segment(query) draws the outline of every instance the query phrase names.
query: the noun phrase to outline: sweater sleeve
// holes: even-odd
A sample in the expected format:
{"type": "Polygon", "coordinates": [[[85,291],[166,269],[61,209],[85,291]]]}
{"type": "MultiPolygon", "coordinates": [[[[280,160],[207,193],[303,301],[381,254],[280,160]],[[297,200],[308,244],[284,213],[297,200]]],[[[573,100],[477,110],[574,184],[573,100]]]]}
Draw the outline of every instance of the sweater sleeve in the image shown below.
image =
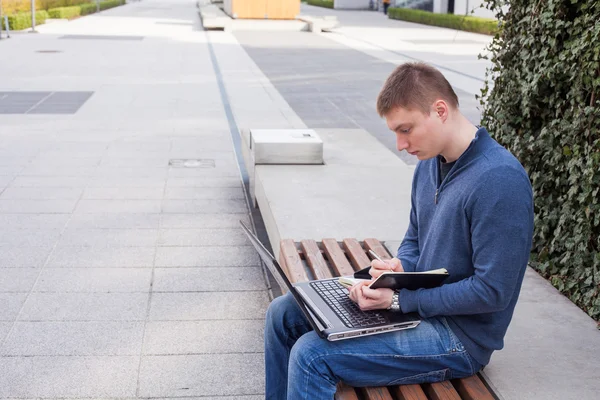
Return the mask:
{"type": "Polygon", "coordinates": [[[500,167],[487,172],[468,199],[464,211],[470,222],[470,228],[474,274],[468,278],[433,289],[421,289],[414,291],[404,289],[400,291],[399,300],[403,312],[417,312],[424,318],[440,315],[459,315],[487,313],[503,310],[509,305],[515,290],[521,282],[530,255],[533,231],[533,203],[531,185],[528,178],[522,172],[510,167],[500,167]]]}
{"type": "Polygon", "coordinates": [[[411,205],[409,225],[406,233],[397,253],[397,258],[401,261],[404,271],[409,272],[414,272],[420,255],[418,236],[418,226],[416,210],[416,194],[417,176],[418,170],[421,164],[419,163],[415,169],[412,185],[411,194],[411,205]]]}

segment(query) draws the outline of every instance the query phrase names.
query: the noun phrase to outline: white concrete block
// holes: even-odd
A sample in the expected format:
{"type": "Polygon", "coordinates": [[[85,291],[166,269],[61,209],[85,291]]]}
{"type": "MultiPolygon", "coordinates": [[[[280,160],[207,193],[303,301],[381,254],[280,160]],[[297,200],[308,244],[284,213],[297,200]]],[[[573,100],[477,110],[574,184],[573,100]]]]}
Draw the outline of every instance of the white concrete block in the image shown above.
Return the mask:
{"type": "Polygon", "coordinates": [[[323,143],[321,139],[314,130],[308,129],[251,129],[250,134],[250,148],[255,164],[323,164],[323,143]]]}

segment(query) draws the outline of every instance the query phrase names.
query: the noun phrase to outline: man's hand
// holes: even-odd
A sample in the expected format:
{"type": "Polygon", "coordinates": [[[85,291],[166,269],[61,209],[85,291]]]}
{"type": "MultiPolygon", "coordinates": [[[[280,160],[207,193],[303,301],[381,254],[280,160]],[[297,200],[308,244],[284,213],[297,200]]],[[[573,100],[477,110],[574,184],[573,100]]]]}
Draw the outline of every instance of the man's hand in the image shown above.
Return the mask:
{"type": "Polygon", "coordinates": [[[383,262],[376,259],[372,260],[371,265],[369,272],[372,277],[375,278],[379,277],[382,273],[387,272],[404,272],[401,262],[398,258],[394,258],[383,262]]]}
{"type": "Polygon", "coordinates": [[[371,310],[387,309],[391,305],[392,301],[393,290],[387,288],[371,289],[367,286],[372,282],[370,281],[357,283],[349,289],[349,295],[350,299],[357,303],[360,309],[364,311],[371,310]]]}

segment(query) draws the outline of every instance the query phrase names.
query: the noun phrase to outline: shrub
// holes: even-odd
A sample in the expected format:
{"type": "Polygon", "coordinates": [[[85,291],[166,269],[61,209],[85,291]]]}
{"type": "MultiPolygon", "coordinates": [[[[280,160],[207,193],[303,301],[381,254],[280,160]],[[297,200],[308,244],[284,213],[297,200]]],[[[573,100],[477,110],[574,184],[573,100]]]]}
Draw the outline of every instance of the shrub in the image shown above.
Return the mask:
{"type": "Polygon", "coordinates": [[[498,30],[498,21],[493,19],[483,18],[471,16],[463,16],[451,14],[439,14],[420,10],[401,8],[390,8],[388,11],[388,18],[448,28],[490,35],[495,34],[498,30]]]}
{"type": "Polygon", "coordinates": [[[79,5],[80,13],[81,16],[88,15],[96,12],[97,7],[95,3],[85,3],[87,4],[83,4],[79,5]]]}
{"type": "Polygon", "coordinates": [[[64,7],[56,8],[48,10],[48,15],[49,13],[50,18],[72,19],[80,16],[80,6],[74,6],[70,7],[64,7]]]}
{"type": "Polygon", "coordinates": [[[307,0],[307,3],[310,5],[328,8],[334,9],[334,4],[333,0],[307,0]]]}
{"type": "Polygon", "coordinates": [[[600,319],[600,46],[600,3],[596,0],[547,0],[542,3],[536,0],[511,0],[509,13],[504,13],[500,8],[504,1],[486,0],[488,7],[496,12],[502,23],[502,32],[496,35],[489,47],[493,68],[487,72],[486,84],[482,90],[483,121],[495,138],[515,154],[529,173],[534,190],[535,231],[530,264],[576,304],[596,320],[600,319]]]}
{"type": "MultiPolygon", "coordinates": [[[[24,12],[7,16],[8,22],[10,29],[14,31],[26,29],[32,27],[31,20],[31,12],[24,12]]],[[[36,12],[36,25],[44,24],[48,17],[48,13],[43,10],[36,12]]],[[[2,20],[2,26],[5,30],[4,20],[2,20]]]]}
{"type": "Polygon", "coordinates": [[[101,2],[100,3],[100,10],[104,10],[116,7],[125,4],[124,0],[106,0],[101,2]]]}

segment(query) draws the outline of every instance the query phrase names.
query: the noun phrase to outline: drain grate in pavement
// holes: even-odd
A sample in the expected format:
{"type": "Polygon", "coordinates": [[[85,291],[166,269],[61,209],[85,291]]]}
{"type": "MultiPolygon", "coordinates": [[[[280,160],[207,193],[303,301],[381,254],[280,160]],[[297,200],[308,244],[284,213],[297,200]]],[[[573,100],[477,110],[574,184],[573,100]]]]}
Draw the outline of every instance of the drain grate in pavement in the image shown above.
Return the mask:
{"type": "Polygon", "coordinates": [[[176,168],[215,168],[215,159],[171,159],[169,162],[169,166],[176,168]]]}
{"type": "Polygon", "coordinates": [[[65,35],[58,38],[61,39],[65,39],[88,40],[105,40],[126,41],[130,41],[143,40],[145,36],[119,36],[97,35],[65,35]]]}
{"type": "Polygon", "coordinates": [[[62,53],[62,51],[58,50],[37,50],[36,53],[62,53]]]}
{"type": "Polygon", "coordinates": [[[10,92],[0,92],[0,114],[74,114],[91,96],[94,92],[89,91],[63,92],[46,92],[12,91],[10,92]]]}

